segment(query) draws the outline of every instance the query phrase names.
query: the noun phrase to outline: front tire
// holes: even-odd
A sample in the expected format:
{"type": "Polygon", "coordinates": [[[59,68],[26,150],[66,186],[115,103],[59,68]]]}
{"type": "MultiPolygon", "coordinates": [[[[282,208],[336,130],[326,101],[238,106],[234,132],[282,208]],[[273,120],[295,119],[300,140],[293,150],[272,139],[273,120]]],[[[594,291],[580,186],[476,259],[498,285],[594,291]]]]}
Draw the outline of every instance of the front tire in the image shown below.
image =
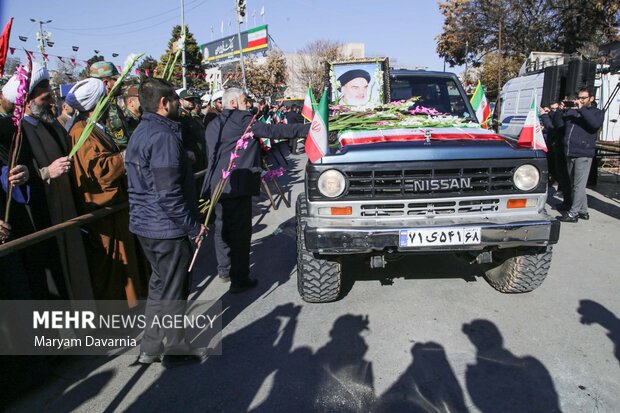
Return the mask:
{"type": "Polygon", "coordinates": [[[341,264],[338,260],[330,259],[316,255],[306,249],[304,234],[305,221],[304,220],[308,213],[305,194],[301,194],[297,199],[296,209],[297,215],[297,274],[298,290],[301,297],[304,301],[312,303],[321,303],[334,301],[339,298],[341,290],[342,269],[341,264]]]}
{"type": "Polygon", "coordinates": [[[500,292],[509,293],[522,293],[532,291],[540,286],[546,278],[551,263],[552,255],[552,246],[544,248],[517,248],[494,253],[500,256],[498,261],[493,264],[490,264],[490,268],[485,271],[485,277],[491,286],[500,292]]]}

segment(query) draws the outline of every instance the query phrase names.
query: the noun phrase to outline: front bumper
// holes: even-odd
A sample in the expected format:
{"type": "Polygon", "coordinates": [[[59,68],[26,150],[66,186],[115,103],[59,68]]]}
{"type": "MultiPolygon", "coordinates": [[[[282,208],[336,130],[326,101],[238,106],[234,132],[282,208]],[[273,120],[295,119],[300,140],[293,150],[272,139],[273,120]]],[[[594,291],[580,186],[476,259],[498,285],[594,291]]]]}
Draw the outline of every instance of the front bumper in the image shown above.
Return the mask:
{"type": "Polygon", "coordinates": [[[525,216],[520,216],[518,220],[502,219],[473,221],[469,219],[432,220],[403,220],[384,222],[377,220],[358,220],[348,223],[341,220],[325,218],[305,218],[302,226],[307,250],[317,253],[333,255],[370,253],[374,251],[417,252],[482,250],[490,248],[508,248],[522,246],[545,246],[558,243],[560,228],[560,222],[543,213],[525,216]],[[474,245],[427,246],[421,247],[399,247],[399,230],[406,229],[436,228],[437,227],[480,227],[481,243],[474,245]]]}

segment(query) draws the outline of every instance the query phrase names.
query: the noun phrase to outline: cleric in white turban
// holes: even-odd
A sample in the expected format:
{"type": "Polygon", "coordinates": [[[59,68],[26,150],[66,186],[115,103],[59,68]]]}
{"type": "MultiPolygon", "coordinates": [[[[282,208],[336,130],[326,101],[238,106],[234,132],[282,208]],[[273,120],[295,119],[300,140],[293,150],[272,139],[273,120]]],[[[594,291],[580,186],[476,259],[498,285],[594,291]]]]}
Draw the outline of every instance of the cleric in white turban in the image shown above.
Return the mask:
{"type": "MultiPolygon", "coordinates": [[[[33,62],[32,66],[33,72],[31,79],[29,90],[29,94],[33,93],[32,92],[38,84],[44,81],[49,81],[49,74],[47,69],[43,66],[37,62],[33,62]]],[[[18,77],[15,73],[2,88],[2,95],[11,103],[15,104],[17,99],[19,83],[20,83],[18,77]]]]}
{"type": "Polygon", "coordinates": [[[92,78],[87,78],[75,84],[66,96],[65,103],[74,108],[80,112],[89,112],[94,109],[100,98],[104,96],[106,89],[104,84],[100,79],[92,78]]]}

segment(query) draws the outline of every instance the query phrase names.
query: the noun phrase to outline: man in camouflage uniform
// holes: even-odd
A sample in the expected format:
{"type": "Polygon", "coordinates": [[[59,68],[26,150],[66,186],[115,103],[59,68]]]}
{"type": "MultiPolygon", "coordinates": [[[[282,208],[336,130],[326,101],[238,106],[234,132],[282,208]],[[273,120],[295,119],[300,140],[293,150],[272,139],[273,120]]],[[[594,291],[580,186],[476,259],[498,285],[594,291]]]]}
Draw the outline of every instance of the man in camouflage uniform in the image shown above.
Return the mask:
{"type": "Polygon", "coordinates": [[[125,108],[124,113],[127,123],[129,136],[131,136],[138,125],[140,121],[141,113],[142,113],[138,93],[138,88],[135,84],[127,88],[124,95],[125,108]]]}
{"type": "MultiPolygon", "coordinates": [[[[119,107],[116,100],[122,93],[122,88],[117,88],[114,95],[110,98],[109,113],[106,123],[106,131],[114,140],[121,151],[126,149],[130,135],[128,131],[128,124],[122,111],[119,107]]],[[[100,61],[92,64],[89,69],[90,77],[97,78],[103,81],[106,88],[106,93],[110,93],[112,88],[118,79],[119,73],[115,65],[110,62],[100,61]]]]}
{"type": "Polygon", "coordinates": [[[181,135],[184,146],[190,159],[193,163],[193,168],[194,172],[200,171],[206,169],[207,165],[207,156],[205,136],[205,128],[200,118],[195,117],[191,114],[195,107],[195,99],[198,97],[185,89],[178,89],[176,93],[180,96],[179,120],[181,127],[181,135]]]}

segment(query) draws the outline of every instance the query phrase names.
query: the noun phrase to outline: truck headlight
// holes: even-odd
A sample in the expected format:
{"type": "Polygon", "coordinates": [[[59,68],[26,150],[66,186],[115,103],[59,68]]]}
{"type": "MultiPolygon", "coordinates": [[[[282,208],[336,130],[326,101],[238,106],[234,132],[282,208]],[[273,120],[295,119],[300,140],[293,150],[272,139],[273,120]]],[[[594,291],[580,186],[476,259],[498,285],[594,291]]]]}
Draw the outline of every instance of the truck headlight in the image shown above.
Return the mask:
{"type": "Polygon", "coordinates": [[[344,191],[346,187],[346,180],[344,175],[340,171],[333,169],[331,169],[326,171],[321,174],[318,180],[318,189],[321,194],[325,196],[330,198],[334,198],[340,196],[344,191]]]}
{"type": "Polygon", "coordinates": [[[530,164],[526,164],[517,168],[513,176],[513,180],[516,187],[520,190],[525,191],[529,191],[537,187],[540,180],[540,173],[538,169],[534,166],[530,164]]]}

